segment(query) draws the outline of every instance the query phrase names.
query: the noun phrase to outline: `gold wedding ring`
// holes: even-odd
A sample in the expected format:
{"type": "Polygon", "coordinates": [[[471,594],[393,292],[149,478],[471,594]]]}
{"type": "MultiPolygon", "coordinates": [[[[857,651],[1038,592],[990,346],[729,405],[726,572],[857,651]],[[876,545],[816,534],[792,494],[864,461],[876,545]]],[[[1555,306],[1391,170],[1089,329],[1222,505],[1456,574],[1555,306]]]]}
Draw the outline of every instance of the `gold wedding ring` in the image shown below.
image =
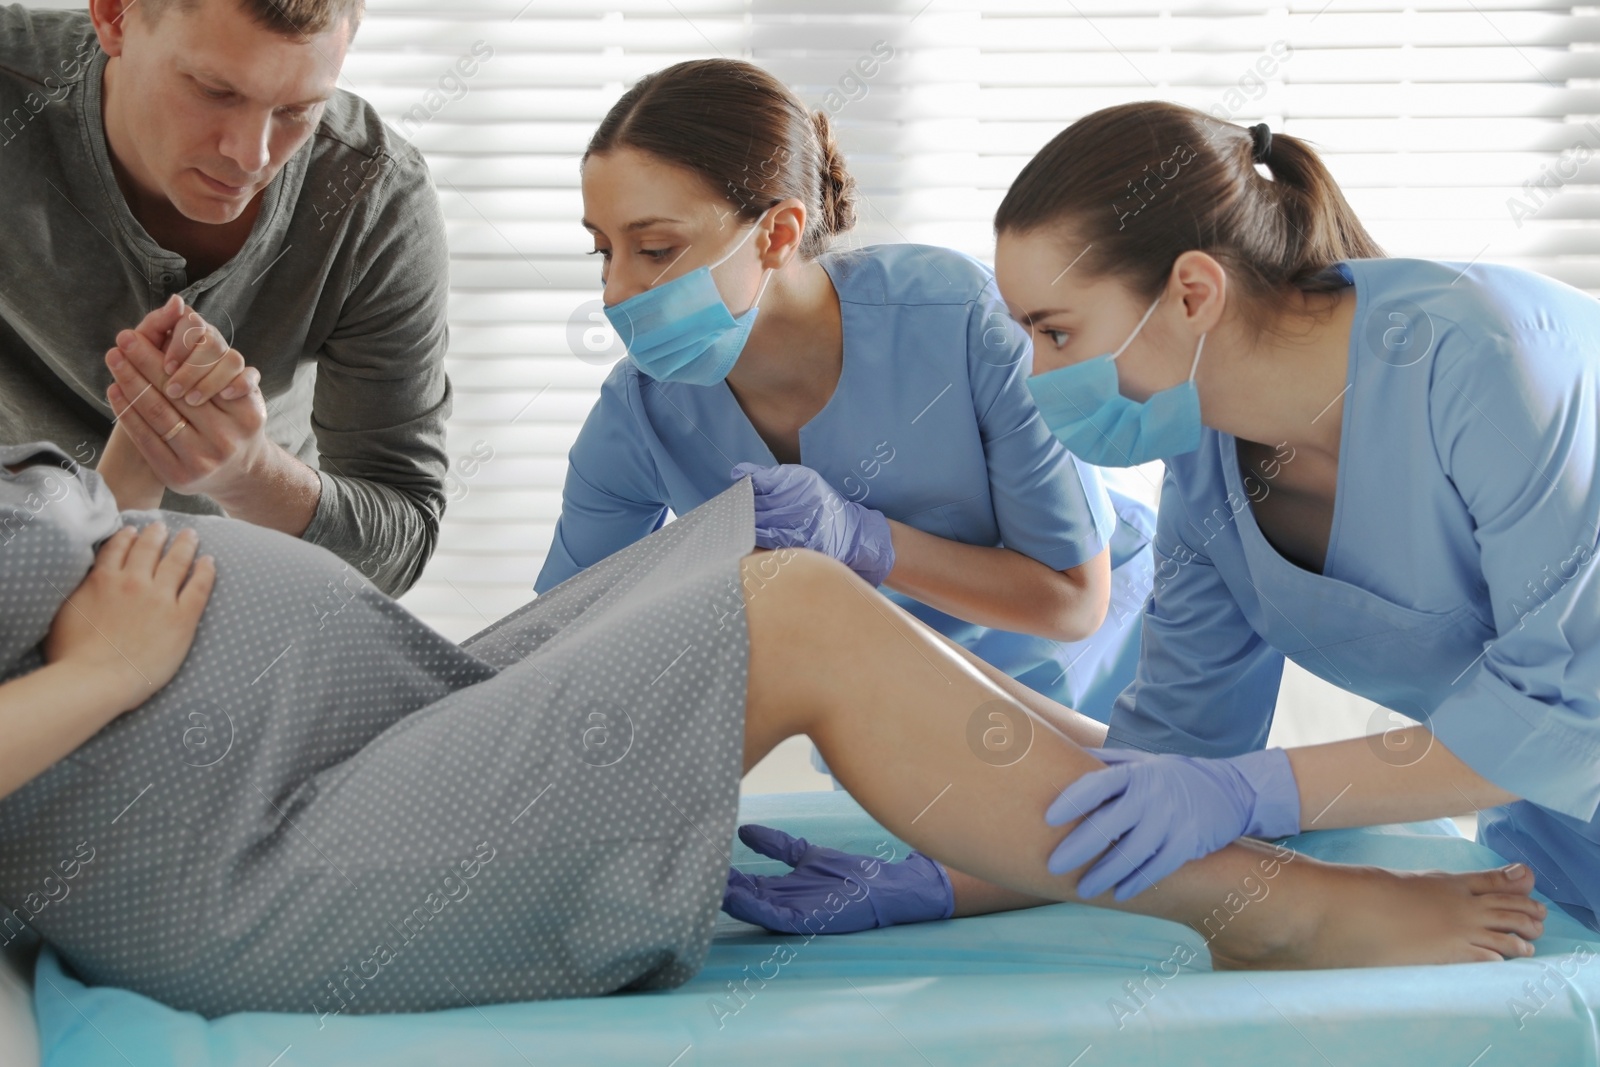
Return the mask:
{"type": "Polygon", "coordinates": [[[163,436],[163,441],[168,442],[187,426],[187,422],[180,419],[179,423],[163,436]]]}

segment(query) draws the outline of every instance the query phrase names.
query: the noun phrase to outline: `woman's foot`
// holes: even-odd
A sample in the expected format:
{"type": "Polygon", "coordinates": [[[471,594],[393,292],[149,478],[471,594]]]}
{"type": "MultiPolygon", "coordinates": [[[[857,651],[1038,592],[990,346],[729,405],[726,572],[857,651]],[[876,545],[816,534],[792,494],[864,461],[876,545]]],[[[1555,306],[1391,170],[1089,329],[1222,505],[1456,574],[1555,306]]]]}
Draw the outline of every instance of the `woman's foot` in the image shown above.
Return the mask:
{"type": "Polygon", "coordinates": [[[1496,961],[1533,955],[1532,941],[1542,935],[1546,906],[1529,898],[1535,880],[1525,865],[1466,873],[1394,871],[1375,867],[1326,863],[1281,849],[1276,886],[1259,881],[1276,899],[1269,908],[1266,891],[1237,898],[1189,925],[1208,939],[1215,969],[1303,969],[1496,961]]]}

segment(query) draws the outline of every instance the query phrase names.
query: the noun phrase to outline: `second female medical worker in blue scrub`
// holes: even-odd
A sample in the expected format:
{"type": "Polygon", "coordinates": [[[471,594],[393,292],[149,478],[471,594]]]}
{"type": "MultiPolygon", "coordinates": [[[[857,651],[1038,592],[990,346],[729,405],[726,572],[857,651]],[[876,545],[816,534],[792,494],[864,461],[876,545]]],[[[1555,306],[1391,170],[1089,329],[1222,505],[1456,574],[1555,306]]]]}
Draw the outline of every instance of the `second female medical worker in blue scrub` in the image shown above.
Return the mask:
{"type": "MultiPolygon", "coordinates": [[[[1383,257],[1310,146],[1261,124],[1246,129],[1170,103],[1148,102],[1111,107],[1076,121],[1026,165],[997,210],[996,276],[1012,314],[1034,334],[1032,392],[1052,432],[1084,458],[1107,465],[1166,461],[1155,543],[1156,572],[1135,682],[1115,700],[1102,769],[1076,780],[1040,815],[1052,826],[1079,820],[1046,862],[1058,875],[1100,857],[1077,884],[1085,898],[1110,889],[1123,901],[1242,835],[1273,838],[1308,830],[1395,823],[1478,812],[1480,841],[1535,874],[1535,887],[1591,928],[1600,928],[1600,580],[1600,303],[1578,289],[1514,266],[1383,257]],[[1295,749],[1265,749],[1286,657],[1326,680],[1423,725],[1399,725],[1378,711],[1373,736],[1295,749]]],[[[774,927],[837,889],[851,862],[815,848],[789,874],[748,879],[730,891],[729,911],[774,927]]],[[[911,907],[891,908],[902,922],[947,914],[937,878],[921,875],[892,882],[911,907]]]]}
{"type": "Polygon", "coordinates": [[[778,80],[747,62],[708,60],[679,64],[644,78],[618,101],[589,142],[583,165],[584,222],[605,262],[605,310],[630,356],[612,370],[571,451],[559,522],[536,588],[541,593],[655,530],[668,512],[685,513],[750,472],[756,492],[757,544],[816,548],[846,563],[919,618],[1032,689],[1104,721],[1112,698],[1132,676],[1140,608],[1150,588],[1152,508],[1104,489],[1096,470],[1069,455],[1042,422],[1025,386],[1030,341],[1006,312],[986,266],[954,251],[909,243],[827,253],[827,240],[850,225],[852,187],[823,114],[809,112],[778,80]]]}

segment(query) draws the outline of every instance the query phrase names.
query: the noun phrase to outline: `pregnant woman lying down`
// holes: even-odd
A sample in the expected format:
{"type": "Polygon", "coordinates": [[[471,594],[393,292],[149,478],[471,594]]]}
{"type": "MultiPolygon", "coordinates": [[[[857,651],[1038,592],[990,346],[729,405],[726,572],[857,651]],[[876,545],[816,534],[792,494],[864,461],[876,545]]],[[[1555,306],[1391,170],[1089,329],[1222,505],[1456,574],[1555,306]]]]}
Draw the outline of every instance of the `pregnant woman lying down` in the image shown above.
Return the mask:
{"type": "MultiPolygon", "coordinates": [[[[786,737],[807,734],[854,797],[890,831],[950,868],[957,916],[1075,899],[1079,871],[1050,875],[1045,860],[1071,826],[1051,828],[1039,816],[1066,785],[1103,764],[1079,747],[1101,742],[1103,727],[1033,693],[918,623],[841,564],[809,551],[755,552],[749,478],[456,646],[408,612],[328,551],[283,533],[232,519],[118,507],[117,488],[46,441],[0,448],[0,891],[6,940],[38,935],[86,982],[123,986],[207,1017],[235,1011],[414,1011],[677,986],[702,966],[727,877],[742,775],[786,737]],[[1031,726],[1032,744],[1009,766],[978,757],[968,742],[970,723],[998,709],[1031,726]]],[[[1164,917],[1203,932],[1219,968],[1289,968],[1493,960],[1530,954],[1544,914],[1524,869],[1415,874],[1325,863],[1243,838],[1122,904],[1107,893],[1086,903],[1164,917]],[[1254,902],[1218,927],[1214,918],[1226,898],[1250,893],[1254,902]]]]}

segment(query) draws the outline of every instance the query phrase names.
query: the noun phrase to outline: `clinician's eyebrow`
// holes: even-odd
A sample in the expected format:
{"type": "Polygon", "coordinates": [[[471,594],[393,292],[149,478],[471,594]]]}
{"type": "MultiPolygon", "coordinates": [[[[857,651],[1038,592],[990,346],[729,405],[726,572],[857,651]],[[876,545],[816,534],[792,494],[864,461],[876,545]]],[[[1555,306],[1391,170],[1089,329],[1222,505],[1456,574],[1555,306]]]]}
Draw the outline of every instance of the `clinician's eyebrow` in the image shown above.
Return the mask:
{"type": "Polygon", "coordinates": [[[1071,309],[1065,308],[1057,309],[1042,309],[1025,313],[1017,320],[1023,324],[1030,325],[1044,318],[1055,315],[1070,313],[1071,309]]]}
{"type": "MultiPolygon", "coordinates": [[[[680,223],[684,220],[664,217],[649,217],[628,223],[623,228],[625,232],[632,232],[662,223],[680,223]]],[[[600,229],[585,218],[580,220],[582,225],[591,232],[600,233],[600,229]]]]}
{"type": "MultiPolygon", "coordinates": [[[[209,71],[197,69],[183,71],[188,75],[208,84],[207,87],[244,96],[249,95],[243,93],[224,78],[209,71]]],[[[293,107],[306,107],[325,102],[331,98],[331,91],[322,95],[282,106],[293,107]]]]}

